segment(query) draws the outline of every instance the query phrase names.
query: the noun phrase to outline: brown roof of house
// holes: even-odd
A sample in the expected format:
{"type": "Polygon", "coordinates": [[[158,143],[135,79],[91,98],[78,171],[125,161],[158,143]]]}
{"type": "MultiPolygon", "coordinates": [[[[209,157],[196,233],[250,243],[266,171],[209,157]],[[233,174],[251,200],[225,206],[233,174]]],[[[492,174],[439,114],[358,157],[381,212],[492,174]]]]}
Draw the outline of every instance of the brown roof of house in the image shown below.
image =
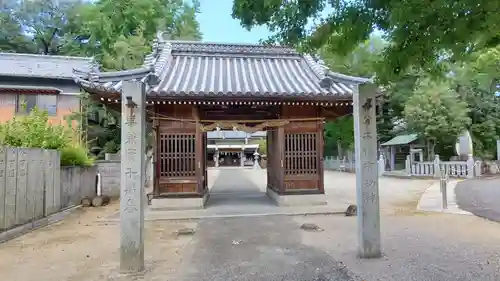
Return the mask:
{"type": "Polygon", "coordinates": [[[303,55],[290,48],[272,46],[192,42],[159,40],[153,48],[153,53],[147,56],[143,67],[138,69],[114,72],[95,72],[75,71],[75,80],[89,91],[96,91],[115,93],[121,93],[122,80],[139,79],[147,83],[148,96],[167,97],[216,97],[220,96],[237,97],[310,97],[318,96],[345,99],[350,99],[354,90],[354,85],[370,82],[369,79],[348,76],[330,72],[320,61],[308,55],[303,55]]]}

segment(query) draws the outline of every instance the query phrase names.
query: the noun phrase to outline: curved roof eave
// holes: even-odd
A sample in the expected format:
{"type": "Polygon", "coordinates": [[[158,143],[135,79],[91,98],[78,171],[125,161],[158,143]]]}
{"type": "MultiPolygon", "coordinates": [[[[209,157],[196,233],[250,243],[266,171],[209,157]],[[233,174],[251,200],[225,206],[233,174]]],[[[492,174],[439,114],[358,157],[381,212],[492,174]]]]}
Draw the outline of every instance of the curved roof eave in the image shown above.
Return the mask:
{"type": "Polygon", "coordinates": [[[372,84],[374,83],[373,78],[368,78],[352,76],[338,73],[330,71],[329,71],[325,74],[338,82],[344,82],[348,83],[349,82],[355,84],[372,84]]]}
{"type": "Polygon", "coordinates": [[[151,67],[142,67],[140,68],[132,69],[128,70],[107,72],[94,72],[82,71],[77,69],[73,69],[74,76],[82,79],[86,79],[90,81],[106,83],[107,82],[116,82],[125,80],[142,79],[150,74],[154,73],[154,69],[151,67]]]}
{"type": "Polygon", "coordinates": [[[317,75],[319,79],[323,79],[327,77],[331,79],[336,82],[348,84],[365,84],[367,83],[372,84],[374,79],[370,78],[366,78],[347,75],[331,71],[325,64],[322,59],[316,58],[308,54],[304,54],[303,56],[309,65],[313,70],[313,72],[317,75]]]}

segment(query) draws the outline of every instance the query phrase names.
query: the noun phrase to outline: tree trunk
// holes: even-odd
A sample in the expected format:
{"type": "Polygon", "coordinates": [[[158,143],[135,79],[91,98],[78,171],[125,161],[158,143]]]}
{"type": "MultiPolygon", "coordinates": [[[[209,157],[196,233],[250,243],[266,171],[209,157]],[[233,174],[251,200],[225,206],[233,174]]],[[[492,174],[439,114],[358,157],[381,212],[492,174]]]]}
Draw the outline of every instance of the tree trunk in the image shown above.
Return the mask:
{"type": "Polygon", "coordinates": [[[338,156],[339,158],[343,157],[343,152],[342,145],[340,141],[337,141],[337,148],[338,156]]]}
{"type": "Polygon", "coordinates": [[[428,160],[426,161],[433,161],[435,157],[435,151],[434,151],[436,143],[432,140],[428,140],[427,143],[427,154],[428,160]]]}

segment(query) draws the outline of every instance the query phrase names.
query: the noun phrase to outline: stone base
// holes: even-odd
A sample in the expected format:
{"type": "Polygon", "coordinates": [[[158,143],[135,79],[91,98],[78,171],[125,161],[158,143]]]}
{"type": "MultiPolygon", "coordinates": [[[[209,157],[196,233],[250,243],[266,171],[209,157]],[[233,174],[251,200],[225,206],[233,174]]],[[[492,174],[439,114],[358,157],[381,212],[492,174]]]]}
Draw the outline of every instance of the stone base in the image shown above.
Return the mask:
{"type": "Polygon", "coordinates": [[[266,191],[267,196],[273,200],[278,206],[310,206],[323,205],[327,205],[327,199],[325,194],[308,194],[286,195],[280,195],[273,190],[268,188],[266,191]]]}
{"type": "Polygon", "coordinates": [[[207,191],[203,197],[191,198],[156,198],[152,199],[150,207],[151,210],[189,210],[204,209],[204,208],[209,196],[207,191]]]}

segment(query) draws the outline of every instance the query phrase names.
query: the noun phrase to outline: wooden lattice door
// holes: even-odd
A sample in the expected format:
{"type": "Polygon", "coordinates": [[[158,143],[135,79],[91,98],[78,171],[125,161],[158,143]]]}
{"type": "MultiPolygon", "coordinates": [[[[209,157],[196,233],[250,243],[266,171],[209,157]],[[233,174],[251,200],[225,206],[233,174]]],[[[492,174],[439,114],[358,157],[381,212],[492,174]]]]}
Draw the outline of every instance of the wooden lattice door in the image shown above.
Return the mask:
{"type": "Polygon", "coordinates": [[[196,133],[174,133],[166,132],[164,133],[160,133],[158,142],[159,148],[158,158],[159,172],[159,193],[163,194],[195,192],[197,184],[196,177],[196,133]]]}
{"type": "Polygon", "coordinates": [[[296,132],[291,133],[285,133],[284,154],[284,170],[285,190],[288,191],[311,190],[317,190],[322,189],[321,185],[322,169],[321,165],[322,149],[318,138],[322,137],[320,132],[296,132]]]}

